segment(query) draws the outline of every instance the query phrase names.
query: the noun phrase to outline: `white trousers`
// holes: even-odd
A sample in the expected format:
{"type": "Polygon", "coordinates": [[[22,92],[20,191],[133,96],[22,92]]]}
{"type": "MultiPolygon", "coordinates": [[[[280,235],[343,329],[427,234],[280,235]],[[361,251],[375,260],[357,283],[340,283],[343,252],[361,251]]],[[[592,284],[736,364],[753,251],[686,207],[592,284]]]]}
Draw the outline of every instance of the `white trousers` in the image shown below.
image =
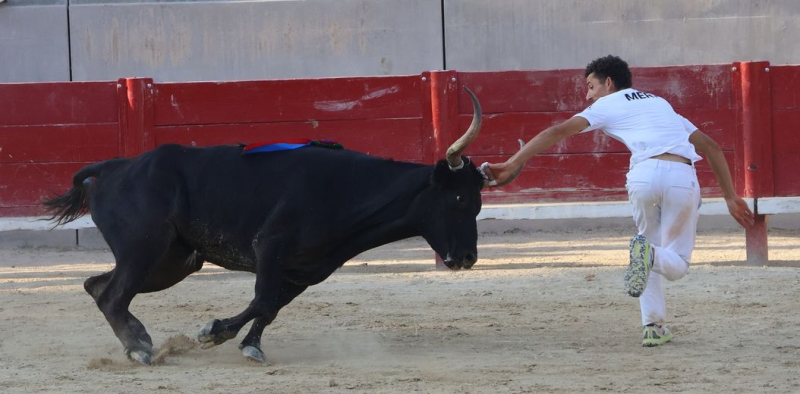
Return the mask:
{"type": "Polygon", "coordinates": [[[654,262],[645,291],[639,298],[643,325],[654,323],[663,324],[666,320],[666,308],[662,282],[663,278],[672,281],[678,280],[688,273],[691,256],[695,242],[698,209],[701,203],[699,185],[694,167],[683,163],[652,159],[648,159],[635,165],[628,173],[626,187],[628,191],[629,199],[633,206],[633,217],[638,229],[639,234],[643,234],[654,247],[654,262]]]}

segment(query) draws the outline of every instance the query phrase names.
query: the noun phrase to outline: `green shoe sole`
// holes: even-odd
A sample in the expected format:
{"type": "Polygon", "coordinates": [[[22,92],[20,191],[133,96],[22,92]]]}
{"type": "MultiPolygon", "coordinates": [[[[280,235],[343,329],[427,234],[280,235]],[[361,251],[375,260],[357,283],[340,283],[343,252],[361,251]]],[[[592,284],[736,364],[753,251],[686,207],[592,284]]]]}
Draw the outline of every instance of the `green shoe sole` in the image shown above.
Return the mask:
{"type": "Polygon", "coordinates": [[[669,330],[665,329],[666,332],[662,334],[659,334],[658,329],[659,328],[647,326],[644,329],[644,338],[641,346],[648,347],[653,347],[662,345],[670,341],[674,336],[669,330]]]}
{"type": "Polygon", "coordinates": [[[625,289],[628,294],[633,297],[639,297],[644,292],[649,278],[652,248],[644,235],[637,235],[631,239],[630,248],[630,262],[624,277],[625,289]]]}

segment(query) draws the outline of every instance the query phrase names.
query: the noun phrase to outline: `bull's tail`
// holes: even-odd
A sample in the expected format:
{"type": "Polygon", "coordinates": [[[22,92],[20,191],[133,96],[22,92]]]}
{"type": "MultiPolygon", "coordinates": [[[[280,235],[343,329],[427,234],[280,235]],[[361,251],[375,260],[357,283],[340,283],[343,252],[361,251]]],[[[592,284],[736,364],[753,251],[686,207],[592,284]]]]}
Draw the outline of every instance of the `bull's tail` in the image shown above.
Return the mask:
{"type": "Polygon", "coordinates": [[[55,221],[55,226],[62,225],[74,221],[89,212],[88,184],[87,179],[91,177],[99,177],[106,164],[117,161],[116,160],[97,163],[87,166],[77,172],[73,178],[73,186],[66,193],[41,201],[47,214],[51,216],[45,220],[55,221]]]}

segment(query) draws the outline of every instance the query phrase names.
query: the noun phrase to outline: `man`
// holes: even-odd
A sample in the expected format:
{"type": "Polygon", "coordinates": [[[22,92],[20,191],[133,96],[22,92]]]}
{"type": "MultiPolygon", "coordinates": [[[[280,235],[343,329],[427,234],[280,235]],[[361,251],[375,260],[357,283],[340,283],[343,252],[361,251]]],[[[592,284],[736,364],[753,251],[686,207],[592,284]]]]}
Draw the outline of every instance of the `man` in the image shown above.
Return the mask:
{"type": "Polygon", "coordinates": [[[631,73],[626,62],[618,57],[609,55],[592,61],[585,69],[589,107],[565,122],[548,128],[532,139],[518,152],[504,163],[488,164],[487,175],[493,184],[503,184],[512,180],[528,160],[566,138],[578,133],[599,129],[625,144],[632,153],[626,186],[633,208],[638,234],[630,242],[630,262],[624,278],[626,291],[633,297],[639,297],[644,335],[643,346],[657,346],[672,340],[673,334],[665,327],[666,315],[662,278],[672,281],[680,279],[687,273],[695,240],[700,194],[694,163],[702,159],[695,151],[705,154],[721,188],[730,213],[740,225],[747,227],[753,225],[753,215],[745,201],[736,194],[728,165],[718,144],[673,110],[670,104],[662,98],[632,88],[631,73]]]}

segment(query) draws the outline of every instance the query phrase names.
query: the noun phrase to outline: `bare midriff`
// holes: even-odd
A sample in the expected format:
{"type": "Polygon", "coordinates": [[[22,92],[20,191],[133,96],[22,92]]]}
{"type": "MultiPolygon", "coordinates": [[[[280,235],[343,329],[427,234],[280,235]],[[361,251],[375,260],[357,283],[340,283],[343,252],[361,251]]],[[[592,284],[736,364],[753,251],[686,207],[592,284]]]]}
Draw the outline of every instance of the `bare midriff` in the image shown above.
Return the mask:
{"type": "Polygon", "coordinates": [[[653,159],[676,162],[687,164],[691,165],[691,160],[681,156],[668,153],[664,153],[659,155],[651,157],[653,159]]]}

